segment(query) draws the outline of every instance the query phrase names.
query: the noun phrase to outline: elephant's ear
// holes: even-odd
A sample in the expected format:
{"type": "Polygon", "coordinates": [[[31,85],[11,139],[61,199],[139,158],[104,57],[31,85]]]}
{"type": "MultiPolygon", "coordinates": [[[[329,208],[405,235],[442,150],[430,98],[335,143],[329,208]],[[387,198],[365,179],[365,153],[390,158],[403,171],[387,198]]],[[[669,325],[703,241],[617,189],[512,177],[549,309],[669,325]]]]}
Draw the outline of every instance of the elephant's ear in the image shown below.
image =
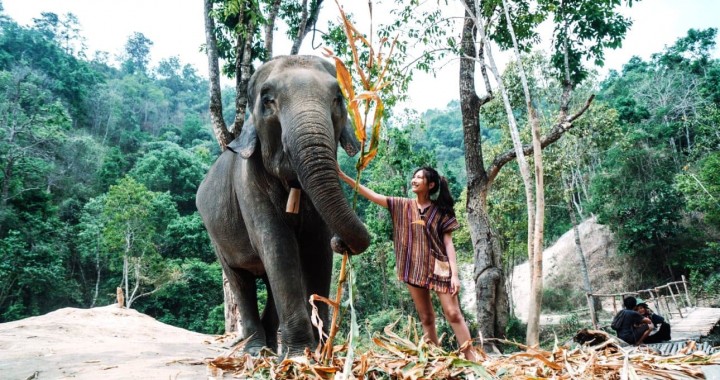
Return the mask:
{"type": "Polygon", "coordinates": [[[249,117],[244,124],[240,136],[234,140],[228,145],[228,149],[240,154],[242,158],[248,159],[254,153],[257,143],[257,134],[252,117],[249,117]]]}
{"type": "Polygon", "coordinates": [[[349,156],[354,156],[358,153],[360,148],[360,144],[356,137],[355,133],[350,120],[347,119],[344,127],[342,128],[339,141],[342,148],[346,151],[349,156]]]}

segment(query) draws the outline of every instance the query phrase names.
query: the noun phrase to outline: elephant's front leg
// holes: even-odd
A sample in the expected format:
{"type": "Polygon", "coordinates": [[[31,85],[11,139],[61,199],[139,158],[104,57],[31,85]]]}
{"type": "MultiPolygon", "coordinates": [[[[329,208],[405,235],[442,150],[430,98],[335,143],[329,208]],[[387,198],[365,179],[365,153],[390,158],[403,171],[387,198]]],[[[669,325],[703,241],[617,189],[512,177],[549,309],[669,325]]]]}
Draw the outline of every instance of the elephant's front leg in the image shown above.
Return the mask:
{"type": "Polygon", "coordinates": [[[310,317],[307,306],[306,285],[302,274],[297,245],[293,239],[273,237],[274,242],[264,247],[264,260],[267,276],[272,288],[273,296],[280,324],[283,354],[296,355],[302,354],[306,347],[314,350],[315,342],[310,317]]]}
{"type": "Polygon", "coordinates": [[[271,286],[268,280],[267,276],[263,276],[263,282],[265,283],[267,291],[267,301],[261,317],[261,321],[265,331],[266,343],[268,348],[277,353],[278,345],[278,339],[277,341],[279,321],[276,308],[275,307],[275,302],[271,286]]]}
{"type": "MultiPolygon", "coordinates": [[[[305,228],[301,233],[300,252],[303,271],[307,287],[307,300],[313,293],[328,298],[332,274],[332,260],[333,254],[330,248],[330,241],[332,234],[322,220],[318,216],[317,220],[313,220],[306,224],[305,228]]],[[[319,316],[323,323],[323,328],[326,334],[330,326],[330,322],[328,318],[328,306],[323,302],[316,302],[319,316]]],[[[317,336],[317,329],[313,329],[316,338],[321,338],[317,336]]]]}

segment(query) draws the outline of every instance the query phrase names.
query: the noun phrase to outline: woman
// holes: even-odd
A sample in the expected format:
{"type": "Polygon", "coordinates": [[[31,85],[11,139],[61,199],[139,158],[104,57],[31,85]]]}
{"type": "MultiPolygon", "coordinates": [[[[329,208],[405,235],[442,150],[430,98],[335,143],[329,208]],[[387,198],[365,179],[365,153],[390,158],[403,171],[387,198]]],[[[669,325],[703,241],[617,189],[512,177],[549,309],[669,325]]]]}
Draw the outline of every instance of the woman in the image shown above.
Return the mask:
{"type": "MultiPolygon", "coordinates": [[[[460,309],[457,295],[460,289],[455,250],[452,239],[452,232],[460,227],[454,215],[453,207],[454,201],[450,193],[446,179],[440,176],[436,170],[430,167],[424,167],[415,171],[411,180],[411,188],[415,195],[415,199],[384,196],[362,185],[357,185],[359,194],[371,201],[390,210],[393,226],[393,234],[398,278],[406,283],[421,322],[426,338],[436,345],[439,343],[435,324],[435,314],[431,303],[430,290],[435,291],[441,303],[445,317],[451,326],[461,347],[471,338],[470,333],[460,309]],[[438,192],[435,201],[430,197],[438,192]]],[[[340,178],[355,189],[357,183],[338,168],[340,178]]],[[[476,360],[472,345],[468,345],[463,351],[465,359],[476,360]]]]}

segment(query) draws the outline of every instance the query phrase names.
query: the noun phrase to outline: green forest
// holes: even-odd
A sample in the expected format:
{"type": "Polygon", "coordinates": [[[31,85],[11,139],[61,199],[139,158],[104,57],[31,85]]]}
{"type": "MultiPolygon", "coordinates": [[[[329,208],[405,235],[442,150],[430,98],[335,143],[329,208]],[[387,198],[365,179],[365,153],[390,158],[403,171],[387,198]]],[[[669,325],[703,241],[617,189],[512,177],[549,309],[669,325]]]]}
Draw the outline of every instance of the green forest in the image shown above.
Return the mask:
{"type": "MultiPolygon", "coordinates": [[[[224,333],[222,273],[195,205],[195,192],[208,169],[220,152],[209,117],[209,84],[204,75],[174,56],[149,65],[153,42],[138,32],[128,38],[119,65],[112,65],[106,52],[88,56],[78,21],[71,15],[41,14],[28,26],[21,26],[3,13],[0,5],[0,259],[0,323],[40,315],[64,307],[95,307],[114,303],[118,286],[127,289],[126,305],[166,323],[199,332],[224,333]]],[[[570,212],[582,220],[595,216],[615,233],[619,254],[626,256],[637,272],[636,283],[624,285],[640,288],[687,276],[697,293],[720,293],[720,60],[713,58],[718,29],[692,30],[646,60],[634,57],[621,68],[602,78],[591,72],[574,93],[577,103],[596,93],[592,106],[558,142],[544,149],[546,191],[545,240],[546,247],[572,227],[570,212]]],[[[460,101],[453,101],[444,108],[424,112],[392,110],[388,117],[376,159],[362,175],[363,184],[387,195],[408,195],[408,173],[422,165],[435,165],[449,179],[462,228],[453,235],[461,263],[473,263],[472,246],[465,218],[466,178],[460,101]]],[[[415,309],[402,284],[395,280],[390,221],[386,211],[361,200],[357,209],[374,238],[367,253],[353,258],[357,299],[353,302],[365,330],[377,331],[415,309]]],[[[527,223],[523,188],[516,163],[510,163],[498,176],[488,197],[488,214],[500,238],[505,268],[526,260],[527,223]]],[[[562,84],[548,75],[553,58],[537,52],[524,55],[525,68],[536,75],[530,82],[542,117],[552,117],[562,84]]],[[[490,154],[506,151],[511,144],[503,103],[498,96],[480,110],[483,146],[490,154]]],[[[235,90],[224,88],[225,120],[234,120],[235,90]]],[[[502,76],[507,87],[519,86],[517,66],[509,64],[502,76]]],[[[520,118],[526,111],[523,97],[509,99],[520,118]]],[[[341,154],[339,160],[346,173],[354,171],[354,159],[341,154]]],[[[531,130],[521,122],[521,132],[527,139],[531,130]]]]}

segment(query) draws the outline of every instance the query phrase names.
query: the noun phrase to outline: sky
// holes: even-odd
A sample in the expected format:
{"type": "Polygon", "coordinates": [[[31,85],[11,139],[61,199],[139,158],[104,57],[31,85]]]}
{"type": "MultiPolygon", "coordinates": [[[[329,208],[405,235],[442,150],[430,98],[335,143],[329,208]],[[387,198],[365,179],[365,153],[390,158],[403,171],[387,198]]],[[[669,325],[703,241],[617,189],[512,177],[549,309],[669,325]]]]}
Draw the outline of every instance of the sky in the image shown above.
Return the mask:
{"type": "MultiPolygon", "coordinates": [[[[39,17],[41,12],[51,12],[61,15],[71,12],[78,18],[81,28],[81,35],[85,36],[90,56],[97,50],[109,52],[112,58],[119,54],[128,38],[133,32],[140,32],[153,42],[151,57],[153,63],[177,55],[183,63],[188,63],[196,67],[201,75],[207,75],[207,57],[199,50],[204,41],[203,0],[193,0],[0,0],[7,15],[22,25],[30,25],[33,18],[39,17]]],[[[619,70],[634,55],[647,60],[652,53],[658,52],[686,34],[688,29],[720,28],[720,0],[644,0],[634,2],[633,8],[621,10],[634,21],[620,49],[606,51],[606,62],[604,68],[597,68],[602,74],[611,69],[619,70]]],[[[437,75],[417,75],[410,87],[410,99],[405,105],[421,111],[432,108],[443,108],[452,100],[458,98],[458,61],[447,61],[438,64],[437,75]]],[[[360,30],[365,24],[361,20],[367,20],[367,2],[355,0],[340,0],[341,5],[357,15],[360,30]]],[[[337,10],[333,1],[324,1],[320,25],[327,25],[326,19],[337,19],[337,10]]],[[[306,38],[301,53],[321,55],[321,51],[313,51],[310,47],[310,38],[306,38]]],[[[456,4],[448,8],[448,12],[460,17],[463,8],[456,4]]],[[[549,49],[550,43],[549,38],[539,45],[539,49],[549,49]]],[[[376,18],[384,13],[381,5],[375,5],[376,18]]],[[[275,52],[289,51],[289,47],[283,48],[276,45],[275,52]]],[[[276,41],[283,40],[281,34],[276,34],[276,41]]],[[[719,49],[715,49],[715,57],[720,56],[719,49]]]]}

